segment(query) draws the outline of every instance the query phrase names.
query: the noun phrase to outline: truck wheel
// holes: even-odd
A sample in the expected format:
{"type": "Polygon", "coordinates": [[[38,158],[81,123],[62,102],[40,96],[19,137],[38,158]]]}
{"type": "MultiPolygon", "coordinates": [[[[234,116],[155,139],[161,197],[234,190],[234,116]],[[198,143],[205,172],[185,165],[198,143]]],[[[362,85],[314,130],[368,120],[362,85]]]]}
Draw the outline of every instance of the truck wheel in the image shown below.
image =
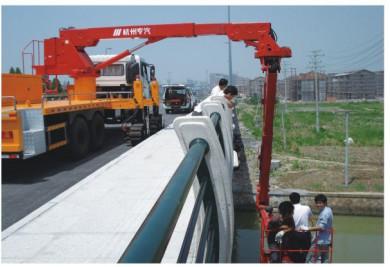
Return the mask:
{"type": "Polygon", "coordinates": [[[79,159],[83,157],[87,154],[89,150],[90,138],[88,126],[86,120],[81,117],[76,117],[71,125],[70,130],[70,148],[72,156],[75,159],[79,159]]]}
{"type": "Polygon", "coordinates": [[[98,113],[99,114],[95,114],[90,124],[91,141],[91,145],[93,150],[97,150],[98,149],[103,145],[105,137],[104,118],[98,113]]]}
{"type": "Polygon", "coordinates": [[[131,126],[127,133],[129,144],[129,145],[134,146],[136,145],[146,138],[146,130],[145,123],[138,123],[131,125],[131,126]]]}
{"type": "Polygon", "coordinates": [[[159,131],[161,128],[162,130],[162,115],[158,114],[157,116],[150,116],[149,121],[149,129],[150,135],[152,135],[159,131]]]}

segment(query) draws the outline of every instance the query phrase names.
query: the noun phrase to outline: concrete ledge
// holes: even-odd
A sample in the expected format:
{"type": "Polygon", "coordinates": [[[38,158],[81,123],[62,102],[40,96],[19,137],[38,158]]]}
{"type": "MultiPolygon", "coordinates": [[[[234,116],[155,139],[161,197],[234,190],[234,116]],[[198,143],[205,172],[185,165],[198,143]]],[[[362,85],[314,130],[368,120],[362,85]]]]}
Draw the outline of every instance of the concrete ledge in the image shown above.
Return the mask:
{"type": "MultiPolygon", "coordinates": [[[[326,195],[328,200],[328,204],[333,210],[334,214],[339,215],[375,216],[384,216],[384,193],[364,192],[309,192],[309,191],[289,189],[290,190],[279,190],[270,192],[270,204],[276,209],[281,201],[289,200],[289,194],[294,191],[301,193],[301,203],[310,206],[314,213],[316,209],[314,202],[314,198],[317,194],[322,193],[326,195]]],[[[256,192],[238,193],[237,191],[234,195],[235,201],[235,208],[239,210],[255,210],[255,200],[256,192]]]]}

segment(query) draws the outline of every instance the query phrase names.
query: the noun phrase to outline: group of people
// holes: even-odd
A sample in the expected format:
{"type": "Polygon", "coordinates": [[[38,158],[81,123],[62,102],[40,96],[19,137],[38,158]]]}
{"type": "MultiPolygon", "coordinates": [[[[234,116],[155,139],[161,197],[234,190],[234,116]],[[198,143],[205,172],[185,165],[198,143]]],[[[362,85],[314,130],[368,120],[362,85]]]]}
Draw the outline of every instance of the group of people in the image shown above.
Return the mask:
{"type": "Polygon", "coordinates": [[[327,206],[327,197],[323,194],[319,194],[315,196],[314,201],[316,206],[319,210],[318,220],[313,225],[313,216],[310,206],[300,204],[300,193],[294,192],[289,195],[290,201],[284,201],[279,204],[279,214],[272,214],[272,206],[268,211],[270,216],[270,220],[268,224],[268,244],[271,251],[270,256],[270,262],[275,263],[282,262],[282,256],[281,251],[286,251],[291,261],[297,263],[309,263],[316,262],[319,258],[323,264],[329,262],[329,251],[332,240],[331,240],[333,221],[333,216],[332,209],[327,206]],[[316,233],[312,235],[313,230],[316,233]]]}
{"type": "Polygon", "coordinates": [[[210,96],[224,96],[228,103],[229,108],[232,108],[233,106],[233,101],[234,97],[238,95],[238,90],[235,86],[231,85],[228,85],[228,80],[227,80],[223,78],[221,80],[220,78],[219,84],[212,89],[211,92],[210,96]]]}

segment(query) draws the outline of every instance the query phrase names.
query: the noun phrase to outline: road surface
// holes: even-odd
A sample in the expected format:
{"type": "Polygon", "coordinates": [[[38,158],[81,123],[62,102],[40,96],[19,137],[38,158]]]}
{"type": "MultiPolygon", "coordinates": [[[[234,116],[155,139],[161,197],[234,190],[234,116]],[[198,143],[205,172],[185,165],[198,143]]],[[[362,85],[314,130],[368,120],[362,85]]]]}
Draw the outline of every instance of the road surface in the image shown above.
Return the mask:
{"type": "MultiPolygon", "coordinates": [[[[123,141],[123,136],[120,130],[110,129],[106,131],[106,141],[102,149],[96,152],[90,154],[85,158],[76,162],[66,158],[63,150],[53,151],[37,157],[23,161],[12,161],[2,160],[2,230],[7,228],[33,211],[89,175],[126,151],[131,148],[126,145],[123,141]]],[[[186,114],[165,114],[163,111],[163,119],[166,126],[173,122],[174,118],[186,114]]]]}

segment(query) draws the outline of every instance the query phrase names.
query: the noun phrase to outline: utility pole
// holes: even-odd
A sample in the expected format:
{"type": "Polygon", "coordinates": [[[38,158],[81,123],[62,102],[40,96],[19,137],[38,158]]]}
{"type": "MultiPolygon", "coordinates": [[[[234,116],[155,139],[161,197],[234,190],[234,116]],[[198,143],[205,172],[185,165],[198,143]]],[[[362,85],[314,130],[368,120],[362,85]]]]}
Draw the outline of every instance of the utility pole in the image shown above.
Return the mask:
{"type": "Polygon", "coordinates": [[[317,74],[320,69],[320,64],[321,62],[320,57],[325,55],[321,54],[321,50],[314,50],[313,52],[312,50],[312,55],[310,56],[311,60],[310,64],[314,73],[314,90],[315,96],[316,116],[316,132],[319,133],[320,127],[319,108],[319,93],[318,82],[318,78],[317,74]]]}
{"type": "MultiPolygon", "coordinates": [[[[229,66],[229,84],[233,84],[233,80],[232,67],[232,59],[231,46],[231,42],[229,38],[228,39],[228,50],[229,66]]],[[[228,8],[228,23],[232,22],[230,20],[230,6],[226,7],[228,8]]]]}
{"type": "Polygon", "coordinates": [[[285,122],[285,118],[284,114],[287,113],[287,67],[288,63],[286,62],[285,61],[283,65],[284,73],[284,79],[285,81],[284,86],[285,84],[284,93],[284,108],[281,108],[281,120],[283,143],[283,149],[285,152],[286,148],[286,135],[285,122]]]}
{"type": "Polygon", "coordinates": [[[344,182],[346,187],[348,186],[349,182],[349,172],[348,168],[349,160],[349,113],[347,110],[345,113],[345,156],[344,175],[344,182]]]}
{"type": "Polygon", "coordinates": [[[283,145],[283,150],[286,151],[286,132],[285,125],[284,114],[284,110],[285,109],[281,108],[281,117],[282,129],[283,145]]]}
{"type": "Polygon", "coordinates": [[[283,65],[284,75],[284,112],[288,113],[287,112],[287,75],[288,63],[286,62],[285,61],[283,65]]]}
{"type": "Polygon", "coordinates": [[[296,89],[297,91],[296,82],[296,68],[290,67],[290,78],[289,91],[289,95],[291,96],[290,100],[293,101],[295,99],[296,101],[296,89]]]}

